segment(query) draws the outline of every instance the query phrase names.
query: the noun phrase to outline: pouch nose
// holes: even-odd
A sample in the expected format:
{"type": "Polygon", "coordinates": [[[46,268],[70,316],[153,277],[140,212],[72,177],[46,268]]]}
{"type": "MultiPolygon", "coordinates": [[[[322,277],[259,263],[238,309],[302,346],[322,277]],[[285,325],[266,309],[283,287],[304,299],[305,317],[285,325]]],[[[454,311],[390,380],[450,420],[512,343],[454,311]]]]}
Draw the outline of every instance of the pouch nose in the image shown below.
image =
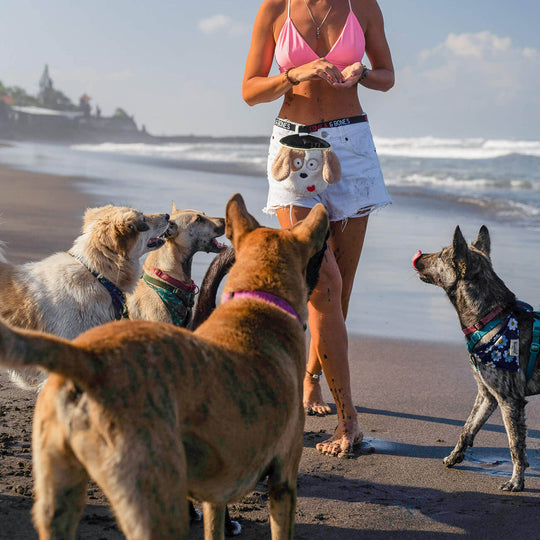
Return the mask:
{"type": "Polygon", "coordinates": [[[415,269],[417,269],[416,264],[418,260],[422,255],[422,254],[421,250],[418,250],[414,255],[412,259],[412,264],[415,269]]]}

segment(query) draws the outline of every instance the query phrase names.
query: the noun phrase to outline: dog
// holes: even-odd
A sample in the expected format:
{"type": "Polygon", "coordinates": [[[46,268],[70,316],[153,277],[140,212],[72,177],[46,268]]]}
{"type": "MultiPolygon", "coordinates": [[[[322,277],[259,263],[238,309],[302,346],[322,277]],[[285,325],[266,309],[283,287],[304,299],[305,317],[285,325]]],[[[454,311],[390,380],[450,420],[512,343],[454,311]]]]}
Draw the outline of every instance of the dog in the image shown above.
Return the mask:
{"type": "MultiPolygon", "coordinates": [[[[18,327],[43,331],[71,340],[90,328],[124,316],[125,294],[132,291],[140,277],[140,256],[162,246],[169,231],[169,214],[145,215],[131,208],[108,205],[103,207],[89,209],[85,212],[82,232],[68,252],[59,252],[39,261],[16,266],[0,259],[0,317],[18,327]]],[[[44,381],[44,375],[33,369],[10,375],[23,388],[38,390],[44,381]]]]}
{"type": "Polygon", "coordinates": [[[197,290],[196,284],[191,280],[192,258],[199,251],[218,253],[226,249],[225,245],[218,242],[217,238],[225,233],[225,219],[216,217],[208,217],[202,212],[191,210],[178,210],[173,202],[170,221],[174,228],[162,248],[149,254],[143,266],[143,275],[133,293],[127,296],[127,305],[130,318],[136,319],[162,321],[184,327],[189,324],[197,290]]]}
{"type": "Polygon", "coordinates": [[[307,319],[307,299],[323,259],[330,222],[322,204],[316,205],[304,220],[287,230],[264,228],[249,214],[239,193],[230,198],[226,208],[226,234],[235,249],[236,259],[223,289],[222,302],[195,332],[163,323],[131,320],[115,321],[92,329],[70,341],[43,333],[19,329],[0,323],[0,363],[13,369],[34,365],[50,374],[36,402],[32,445],[35,498],[32,518],[41,538],[73,538],[85,502],[87,478],[95,480],[109,500],[122,530],[128,539],[151,538],[174,539],[189,537],[188,496],[202,501],[206,538],[224,538],[224,506],[251,491],[258,480],[268,474],[271,531],[273,540],[293,537],[297,471],[303,447],[304,410],[302,404],[302,384],[306,359],[304,330],[307,319]]]}
{"type": "Polygon", "coordinates": [[[222,251],[213,259],[208,268],[202,281],[196,304],[193,313],[193,317],[188,326],[193,330],[202,324],[216,308],[217,300],[218,290],[223,280],[230,270],[235,261],[235,252],[233,247],[228,247],[222,251]]]}
{"type": "Polygon", "coordinates": [[[512,477],[500,487],[506,491],[522,491],[524,487],[524,473],[527,466],[526,445],[525,396],[540,394],[540,362],[530,355],[533,325],[536,317],[531,307],[519,302],[494,271],[490,258],[491,242],[488,228],[482,226],[475,242],[469,248],[458,226],[455,231],[452,246],[444,248],[440,253],[426,254],[418,251],[413,258],[413,265],[422,281],[440,286],[444,289],[457,312],[463,332],[467,336],[473,374],[478,387],[478,392],[474,406],[463,428],[457,444],[453,451],[443,462],[448,468],[463,461],[466,448],[473,445],[474,437],[496,408],[500,406],[508,437],[513,465],[512,477]]]}
{"type": "MultiPolygon", "coordinates": [[[[133,293],[127,296],[129,318],[170,323],[181,327],[194,329],[208,317],[202,315],[203,304],[199,303],[200,310],[195,326],[190,325],[197,287],[191,278],[192,258],[199,251],[219,253],[227,249],[225,245],[218,242],[217,238],[225,233],[225,219],[217,217],[208,217],[202,212],[194,210],[178,210],[173,201],[170,220],[173,230],[166,240],[162,248],[149,254],[143,266],[143,275],[133,293]]],[[[225,535],[230,536],[238,536],[242,530],[239,522],[231,519],[226,507],[225,520],[225,535]]],[[[197,521],[202,518],[191,502],[189,509],[192,521],[197,521]]],[[[210,311],[204,310],[208,315],[215,307],[215,302],[210,311]]]]}

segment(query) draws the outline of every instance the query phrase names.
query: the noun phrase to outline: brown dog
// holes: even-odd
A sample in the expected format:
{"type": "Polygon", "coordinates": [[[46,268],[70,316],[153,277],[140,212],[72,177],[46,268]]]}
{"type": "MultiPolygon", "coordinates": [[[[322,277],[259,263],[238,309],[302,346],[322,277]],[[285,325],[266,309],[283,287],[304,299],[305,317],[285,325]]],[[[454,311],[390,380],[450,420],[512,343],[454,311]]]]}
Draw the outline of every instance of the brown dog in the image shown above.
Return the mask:
{"type": "Polygon", "coordinates": [[[310,278],[307,274],[320,266],[329,224],[323,205],[317,205],[304,220],[288,230],[263,229],[247,211],[240,195],[236,195],[227,203],[226,232],[235,249],[237,262],[232,266],[223,294],[226,299],[194,333],[168,324],[142,321],[118,321],[94,328],[70,342],[47,334],[15,329],[0,323],[0,363],[15,368],[31,364],[51,373],[36,405],[33,432],[33,454],[36,498],[32,516],[41,538],[73,538],[84,504],[88,477],[93,478],[107,496],[127,539],[187,538],[189,527],[187,496],[203,500],[206,538],[223,538],[225,505],[251,491],[259,479],[268,474],[272,539],[293,538],[297,472],[303,444],[302,382],[306,358],[304,331],[310,278]]]}

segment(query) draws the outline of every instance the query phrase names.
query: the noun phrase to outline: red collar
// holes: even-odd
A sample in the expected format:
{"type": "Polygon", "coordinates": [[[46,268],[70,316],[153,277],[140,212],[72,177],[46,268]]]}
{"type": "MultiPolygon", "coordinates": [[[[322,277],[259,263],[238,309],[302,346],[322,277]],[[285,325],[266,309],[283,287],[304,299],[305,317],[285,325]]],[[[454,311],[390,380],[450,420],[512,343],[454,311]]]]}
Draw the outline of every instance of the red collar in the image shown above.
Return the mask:
{"type": "Polygon", "coordinates": [[[487,315],[481,319],[473,325],[462,329],[462,330],[465,335],[469,335],[475,332],[480,330],[488,323],[494,319],[497,315],[503,311],[503,309],[500,305],[487,315]]]}
{"type": "Polygon", "coordinates": [[[194,281],[190,279],[190,282],[183,282],[176,279],[156,268],[153,268],[152,271],[153,274],[160,279],[172,285],[173,286],[189,293],[192,293],[196,291],[197,287],[194,281]]]}

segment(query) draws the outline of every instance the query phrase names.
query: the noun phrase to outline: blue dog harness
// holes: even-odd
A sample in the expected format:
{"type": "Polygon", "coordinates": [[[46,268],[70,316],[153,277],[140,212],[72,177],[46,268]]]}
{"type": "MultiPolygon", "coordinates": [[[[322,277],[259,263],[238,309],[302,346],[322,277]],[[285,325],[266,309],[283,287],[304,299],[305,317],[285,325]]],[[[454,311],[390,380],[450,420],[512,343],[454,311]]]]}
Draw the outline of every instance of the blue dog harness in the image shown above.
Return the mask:
{"type": "MultiPolygon", "coordinates": [[[[504,318],[497,318],[492,320],[487,324],[470,335],[467,346],[472,363],[478,371],[477,363],[481,363],[488,367],[516,372],[520,371],[519,360],[519,325],[515,314],[511,313],[504,318]],[[502,325],[499,330],[487,343],[477,345],[481,339],[498,325],[502,325]]],[[[534,312],[532,306],[520,301],[516,301],[517,306],[522,308],[529,312],[533,313],[533,320],[532,337],[526,374],[526,380],[529,381],[532,376],[540,348],[540,312],[534,312]]]]}

